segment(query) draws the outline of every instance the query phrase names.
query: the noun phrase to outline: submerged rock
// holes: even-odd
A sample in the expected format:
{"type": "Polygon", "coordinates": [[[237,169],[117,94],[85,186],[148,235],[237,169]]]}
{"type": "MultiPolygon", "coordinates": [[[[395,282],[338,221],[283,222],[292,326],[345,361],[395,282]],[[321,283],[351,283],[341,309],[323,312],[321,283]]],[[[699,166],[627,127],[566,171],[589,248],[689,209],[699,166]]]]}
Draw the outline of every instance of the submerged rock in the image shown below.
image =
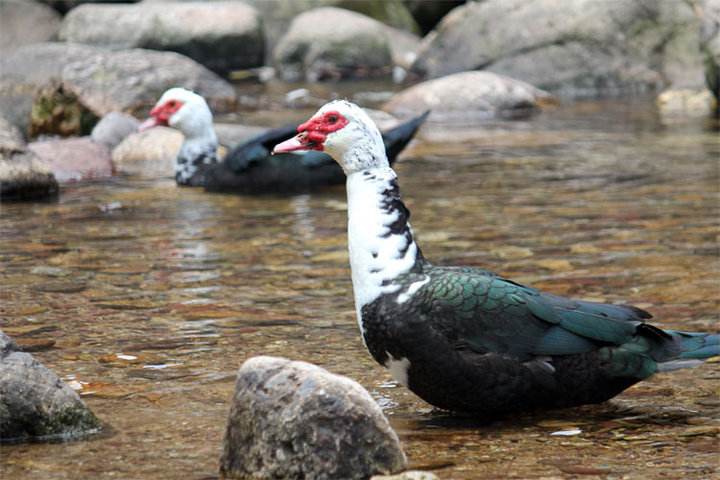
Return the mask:
{"type": "Polygon", "coordinates": [[[80,399],[77,393],[59,379],[57,375],[37,361],[29,353],[21,352],[13,341],[0,331],[0,441],[55,437],[69,438],[93,432],[101,427],[99,421],[80,399]]]}
{"type": "Polygon", "coordinates": [[[232,86],[212,72],[185,56],[172,52],[165,52],[137,49],[115,51],[83,45],[56,43],[43,43],[21,47],[0,59],[0,85],[25,90],[39,88],[58,82],[66,92],[74,94],[84,106],[100,117],[112,111],[120,111],[138,114],[144,113],[167,88],[181,86],[195,91],[204,96],[215,112],[226,112],[235,106],[236,96],[232,86]]]}
{"type": "Polygon", "coordinates": [[[90,137],[74,138],[33,142],[26,147],[35,154],[41,162],[48,166],[59,183],[64,183],[94,179],[105,178],[113,175],[113,171],[109,148],[102,144],[94,142],[90,137]]]}
{"type": "Polygon", "coordinates": [[[503,118],[524,118],[536,112],[540,102],[551,101],[552,97],[547,93],[524,82],[500,75],[481,71],[473,71],[459,73],[420,83],[398,93],[383,106],[384,110],[401,117],[417,114],[429,109],[432,111],[431,118],[446,120],[463,120],[503,118]]]}
{"type": "Polygon", "coordinates": [[[437,77],[461,71],[482,69],[527,81],[543,89],[578,95],[590,95],[655,90],[669,83],[679,87],[698,87],[702,82],[702,61],[698,45],[699,24],[687,2],[675,0],[646,0],[605,2],[593,0],[578,0],[571,2],[560,2],[553,0],[487,0],[482,2],[470,2],[449,12],[435,30],[425,37],[413,69],[416,73],[437,77]]]}
{"type": "Polygon", "coordinates": [[[219,72],[261,66],[264,59],[264,40],[260,15],[254,8],[239,1],[219,1],[215,2],[169,3],[151,3],[111,5],[85,4],[69,12],[63,22],[59,37],[65,41],[122,48],[142,48],[173,51],[186,55],[211,69],[219,72]]]}
{"type": "Polygon", "coordinates": [[[332,374],[321,368],[307,363],[265,356],[250,359],[240,368],[228,421],[220,464],[221,474],[229,478],[346,479],[366,479],[374,474],[385,474],[400,471],[405,467],[406,461],[397,437],[377,404],[361,386],[348,378],[332,374]]]}
{"type": "Polygon", "coordinates": [[[0,52],[14,49],[22,45],[48,41],[55,38],[60,27],[61,17],[49,6],[38,3],[33,0],[0,0],[0,52]]]}
{"type": "Polygon", "coordinates": [[[289,81],[297,81],[303,79],[311,81],[384,76],[389,76],[393,63],[392,47],[387,30],[392,28],[364,15],[339,8],[326,7],[305,12],[294,19],[285,35],[280,41],[273,52],[274,61],[281,77],[289,81]]]}
{"type": "Polygon", "coordinates": [[[105,145],[109,148],[112,149],[120,143],[129,135],[136,132],[140,124],[139,120],[132,116],[121,112],[111,112],[107,114],[96,124],[91,133],[91,139],[97,143],[105,145]]]}

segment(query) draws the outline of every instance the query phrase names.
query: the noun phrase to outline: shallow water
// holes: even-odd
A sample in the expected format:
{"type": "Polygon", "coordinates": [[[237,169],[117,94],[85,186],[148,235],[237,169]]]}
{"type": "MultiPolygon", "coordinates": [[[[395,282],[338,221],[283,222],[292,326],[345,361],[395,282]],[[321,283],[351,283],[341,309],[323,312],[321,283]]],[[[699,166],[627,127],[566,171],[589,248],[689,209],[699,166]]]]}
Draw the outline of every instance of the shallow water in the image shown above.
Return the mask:
{"type": "MultiPolygon", "coordinates": [[[[84,442],[0,445],[0,472],[3,479],[114,478],[216,478],[221,440],[236,369],[249,356],[264,354],[307,360],[360,381],[380,402],[402,440],[412,468],[431,469],[443,479],[604,477],[705,479],[718,475],[720,408],[718,363],[661,375],[632,388],[608,404],[543,414],[512,416],[486,425],[441,414],[393,383],[387,371],[375,364],[363,347],[355,321],[346,249],[344,188],[340,186],[315,194],[283,198],[213,195],[177,186],[170,180],[120,179],[65,188],[57,203],[3,204],[0,210],[0,326],[66,380],[82,385],[81,396],[108,427],[105,434],[84,442]],[[551,436],[551,432],[581,429],[575,436],[551,436]]],[[[554,293],[610,302],[632,303],[653,312],[660,326],[693,330],[717,330],[720,301],[719,223],[720,137],[703,121],[666,125],[658,119],[650,102],[606,101],[556,107],[529,121],[467,127],[427,125],[396,168],[424,255],[437,263],[482,266],[554,293]]],[[[284,111],[250,115],[250,119],[277,124],[284,111]]]]}

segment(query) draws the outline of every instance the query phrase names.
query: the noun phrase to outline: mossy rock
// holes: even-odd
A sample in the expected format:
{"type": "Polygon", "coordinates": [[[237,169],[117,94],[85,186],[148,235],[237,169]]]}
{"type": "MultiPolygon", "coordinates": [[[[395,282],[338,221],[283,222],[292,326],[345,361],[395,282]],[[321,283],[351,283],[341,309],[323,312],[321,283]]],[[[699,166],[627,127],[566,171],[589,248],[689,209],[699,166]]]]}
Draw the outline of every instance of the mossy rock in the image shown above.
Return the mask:
{"type": "Polygon", "coordinates": [[[67,91],[60,85],[50,85],[38,91],[33,100],[29,133],[32,138],[42,134],[51,135],[59,135],[63,137],[89,135],[99,118],[80,102],[77,96],[67,91]]]}

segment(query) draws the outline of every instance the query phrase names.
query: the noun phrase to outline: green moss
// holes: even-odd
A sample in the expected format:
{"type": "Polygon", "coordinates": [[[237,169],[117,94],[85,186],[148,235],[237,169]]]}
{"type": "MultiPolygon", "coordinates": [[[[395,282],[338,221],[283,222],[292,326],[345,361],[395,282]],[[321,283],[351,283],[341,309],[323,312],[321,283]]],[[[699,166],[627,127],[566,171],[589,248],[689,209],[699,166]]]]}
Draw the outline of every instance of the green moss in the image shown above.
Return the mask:
{"type": "Polygon", "coordinates": [[[94,126],[98,122],[99,118],[83,105],[74,94],[67,92],[59,85],[53,85],[38,92],[34,98],[31,110],[30,135],[34,137],[42,134],[66,136],[88,135],[94,126]]]}

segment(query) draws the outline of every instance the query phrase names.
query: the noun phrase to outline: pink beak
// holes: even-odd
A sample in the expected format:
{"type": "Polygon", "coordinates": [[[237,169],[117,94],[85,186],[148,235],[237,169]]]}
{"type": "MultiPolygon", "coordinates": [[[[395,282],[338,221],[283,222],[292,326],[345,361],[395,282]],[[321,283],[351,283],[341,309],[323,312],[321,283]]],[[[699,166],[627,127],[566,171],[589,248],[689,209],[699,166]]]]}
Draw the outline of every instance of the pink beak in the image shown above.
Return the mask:
{"type": "Polygon", "coordinates": [[[157,118],[153,116],[151,116],[141,123],[138,127],[138,131],[141,132],[158,125],[160,124],[157,118]]]}
{"type": "Polygon", "coordinates": [[[280,153],[286,153],[295,151],[308,150],[308,146],[307,146],[301,141],[305,139],[306,134],[303,132],[277,145],[273,149],[273,154],[280,153]]]}

